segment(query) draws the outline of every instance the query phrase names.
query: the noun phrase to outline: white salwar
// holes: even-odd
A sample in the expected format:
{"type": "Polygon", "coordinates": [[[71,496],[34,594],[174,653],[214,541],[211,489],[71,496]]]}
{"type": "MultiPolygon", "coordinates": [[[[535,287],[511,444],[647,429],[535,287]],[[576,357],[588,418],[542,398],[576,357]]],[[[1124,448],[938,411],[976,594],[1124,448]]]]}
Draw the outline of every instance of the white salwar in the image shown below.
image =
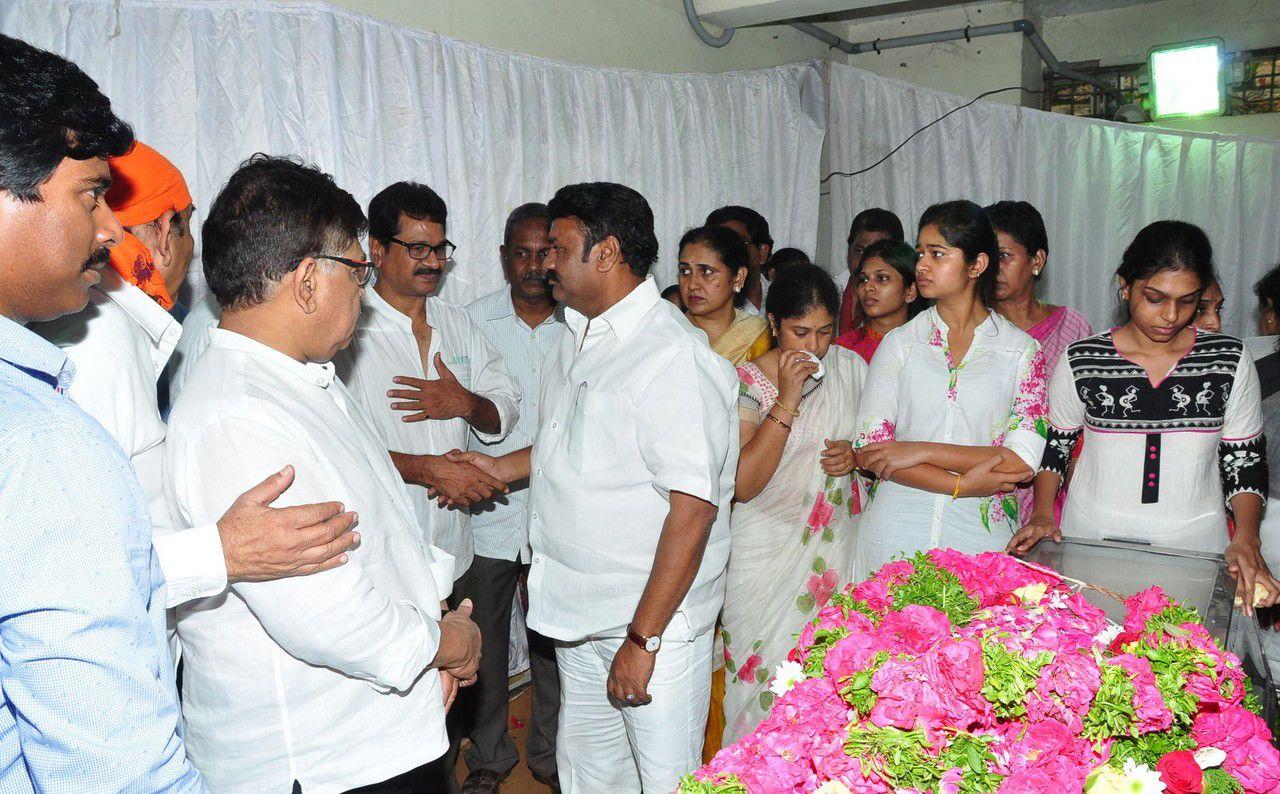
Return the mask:
{"type": "MultiPolygon", "coordinates": [[[[861,575],[856,566],[856,532],[862,506],[857,475],[829,478],[819,465],[826,440],[851,440],[867,370],[865,362],[853,352],[832,345],[823,359],[826,376],[801,400],[799,416],[793,419],[779,465],[763,490],[750,500],[736,504],[732,517],[731,550],[722,620],[726,657],[725,744],[754,729],[772,704],[773,695],[767,687],[775,667],[786,659],[797,626],[814,615],[838,589],[861,575]]],[[[756,366],[748,364],[738,369],[741,382],[740,419],[760,424],[776,400],[777,392],[756,366]]]]}

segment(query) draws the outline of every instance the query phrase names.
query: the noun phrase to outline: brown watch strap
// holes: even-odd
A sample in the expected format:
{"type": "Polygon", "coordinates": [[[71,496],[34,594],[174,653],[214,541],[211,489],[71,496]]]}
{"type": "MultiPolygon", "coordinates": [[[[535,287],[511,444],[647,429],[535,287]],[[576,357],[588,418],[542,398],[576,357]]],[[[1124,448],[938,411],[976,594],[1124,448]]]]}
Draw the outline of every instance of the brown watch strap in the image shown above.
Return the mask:
{"type": "Polygon", "coordinates": [[[649,652],[646,646],[647,644],[646,638],[635,631],[632,625],[628,624],[627,629],[627,639],[632,642],[644,651],[649,652]]]}

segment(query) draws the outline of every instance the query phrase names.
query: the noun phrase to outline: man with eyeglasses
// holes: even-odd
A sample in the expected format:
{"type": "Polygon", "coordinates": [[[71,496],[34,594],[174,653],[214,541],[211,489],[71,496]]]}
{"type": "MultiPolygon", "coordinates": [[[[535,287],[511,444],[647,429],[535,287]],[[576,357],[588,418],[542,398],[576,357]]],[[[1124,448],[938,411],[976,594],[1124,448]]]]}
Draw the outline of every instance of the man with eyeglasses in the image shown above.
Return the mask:
{"type": "Polygon", "coordinates": [[[166,428],[158,404],[157,381],[180,335],[180,325],[169,313],[192,260],[194,244],[191,226],[194,206],[183,175],[164,155],[139,140],[128,153],[107,160],[112,182],[104,200],[125,228],[120,243],[111,248],[110,267],[104,269],[101,284],[90,289],[87,309],[31,328],[61,348],[76,367],[76,377],[67,394],[114,437],[131,463],[150,504],[154,546],[166,578],[167,602],[170,606],[221,592],[229,581],[268,579],[314,572],[338,564],[337,557],[354,543],[350,533],[335,543],[341,529],[311,530],[305,543],[298,528],[283,526],[276,535],[240,536],[213,527],[174,527],[165,502],[161,464],[166,428]]]}
{"type": "Polygon", "coordinates": [[[297,460],[296,482],[286,498],[303,499],[323,492],[359,513],[359,542],[346,565],[313,576],[232,585],[229,592],[179,608],[178,631],[186,664],[183,707],[190,757],[215,792],[435,792],[447,743],[445,713],[456,687],[473,682],[479,656],[479,632],[469,618],[470,603],[442,615],[441,600],[452,588],[452,560],[422,535],[410,495],[369,416],[335,373],[332,358],[352,340],[372,268],[359,246],[366,220],[357,202],[328,175],[294,160],[256,155],[240,167],[214,201],[203,229],[205,277],[223,312],[173,409],[164,454],[165,492],[175,517],[193,526],[218,513],[259,469],[297,460]]]}
{"type": "MultiPolygon", "coordinates": [[[[508,729],[508,677],[513,603],[520,579],[530,563],[526,485],[503,497],[471,507],[471,521],[476,558],[461,584],[476,605],[473,616],[482,634],[482,662],[477,684],[459,696],[455,712],[472,744],[464,756],[470,771],[462,790],[466,794],[494,793],[519,761],[519,753],[508,729]]],[[[520,388],[521,415],[505,440],[490,444],[472,435],[467,448],[497,456],[531,445],[536,428],[541,373],[565,331],[564,319],[553,298],[544,265],[551,249],[548,237],[550,218],[546,204],[528,203],[515,208],[507,218],[499,255],[507,285],[471,303],[466,309],[500,353],[520,388]]],[[[531,630],[527,633],[532,684],[532,715],[527,734],[526,762],[536,780],[557,789],[555,746],[559,700],[559,683],[553,642],[531,630]]]]}
{"type": "MultiPolygon", "coordinates": [[[[337,361],[340,373],[372,417],[412,495],[424,538],[455,557],[454,584],[449,604],[455,607],[480,585],[467,575],[473,563],[474,547],[466,506],[507,490],[505,485],[469,464],[449,461],[445,453],[465,447],[471,435],[491,444],[505,439],[518,418],[519,390],[496,349],[464,309],[435,296],[456,247],[446,238],[447,206],[441,197],[427,185],[405,181],[385,187],[369,203],[369,248],[378,273],[374,288],[365,292],[363,313],[351,346],[337,361]]],[[[450,715],[451,748],[456,751],[461,723],[450,715]]],[[[451,775],[447,786],[457,788],[451,775]]]]}

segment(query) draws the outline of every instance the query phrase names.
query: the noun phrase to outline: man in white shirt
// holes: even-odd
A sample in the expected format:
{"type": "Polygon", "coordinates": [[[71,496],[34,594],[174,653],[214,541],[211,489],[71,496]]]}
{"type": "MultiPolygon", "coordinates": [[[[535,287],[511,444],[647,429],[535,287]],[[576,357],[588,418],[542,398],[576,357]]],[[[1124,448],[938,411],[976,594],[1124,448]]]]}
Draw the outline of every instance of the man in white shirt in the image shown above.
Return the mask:
{"type": "MultiPolygon", "coordinates": [[[[337,359],[338,370],[373,420],[410,491],[424,537],[455,558],[452,607],[488,584],[468,575],[475,551],[466,506],[507,488],[468,463],[447,460],[446,453],[465,447],[472,433],[485,442],[499,442],[507,436],[518,417],[519,391],[496,350],[464,309],[435,296],[456,247],[446,237],[447,207],[443,199],[427,185],[404,181],[389,186],[372,198],[369,205],[369,241],[371,260],[377,267],[377,281],[364,295],[365,308],[350,349],[337,359]]],[[[450,716],[451,748],[444,765],[452,765],[465,729],[461,713],[450,716]]],[[[447,790],[456,790],[450,777],[447,790]]]]}
{"type": "MultiPolygon", "coordinates": [[[[463,787],[464,794],[494,792],[520,759],[508,729],[508,680],[513,602],[521,575],[529,564],[527,488],[516,488],[507,495],[472,507],[470,519],[476,554],[467,577],[480,586],[469,588],[475,607],[472,615],[482,634],[482,662],[477,684],[461,695],[455,712],[469,718],[470,747],[465,756],[470,773],[463,787]]],[[[543,263],[550,252],[548,211],[545,204],[531,203],[518,206],[507,218],[499,254],[508,285],[471,303],[466,310],[501,354],[518,386],[521,399],[520,417],[505,440],[489,444],[472,435],[467,448],[496,456],[530,446],[536,429],[540,376],[565,332],[563,317],[552,296],[543,263]]],[[[537,781],[557,786],[555,758],[556,723],[559,704],[559,687],[553,642],[534,631],[527,632],[532,689],[532,711],[526,741],[527,763],[537,781]]]]}
{"type": "MultiPolygon", "coordinates": [[[[258,580],[321,570],[340,563],[340,555],[354,545],[353,515],[344,515],[328,525],[303,528],[297,520],[274,529],[264,526],[238,536],[212,524],[190,528],[174,528],[164,496],[161,462],[166,429],[157,404],[157,381],[180,335],[180,327],[167,310],[185,278],[195,248],[190,225],[194,208],[183,175],[161,154],[140,141],[127,154],[107,160],[113,181],[105,200],[125,228],[122,242],[111,249],[111,260],[98,285],[90,289],[87,309],[31,328],[64,350],[78,373],[67,394],[103,427],[119,444],[135,470],[149,500],[154,531],[153,543],[165,576],[168,606],[220,593],[231,580],[258,580]]],[[[325,508],[324,519],[343,513],[336,503],[325,508]]],[[[263,518],[275,512],[261,508],[263,518]]]]}
{"type": "Polygon", "coordinates": [[[299,460],[295,484],[285,499],[300,500],[322,493],[338,497],[360,514],[360,544],[346,565],[311,576],[232,585],[226,593],[181,607],[178,628],[186,665],[183,703],[190,758],[215,792],[331,792],[373,786],[369,791],[435,791],[428,764],[445,753],[445,704],[456,682],[470,683],[478,663],[479,632],[469,618],[470,604],[441,617],[441,601],[450,591],[453,561],[420,533],[407,491],[369,419],[335,374],[331,359],[353,337],[364,287],[374,273],[358,245],[365,219],[356,201],[325,174],[290,160],[257,155],[239,168],[216,199],[203,228],[205,277],[224,310],[172,411],[164,458],[166,495],[176,518],[195,525],[218,513],[258,468],[299,460]]]}
{"type": "Polygon", "coordinates": [[[709,702],[713,627],[723,602],[731,504],[738,453],[735,372],[645,276],[658,254],[651,209],[641,195],[627,187],[607,182],[563,187],[550,202],[552,255],[547,260],[556,299],[565,303],[567,330],[542,380],[538,429],[533,446],[489,461],[476,452],[459,454],[509,483],[530,476],[530,627],[556,640],[562,693],[557,752],[560,783],[569,794],[615,791],[669,792],[685,772],[699,765],[709,702]]]}
{"type": "Polygon", "coordinates": [[[765,302],[770,284],[761,271],[772,254],[774,242],[770,234],[767,220],[756,210],[741,205],[728,205],[712,211],[706,219],[706,225],[718,225],[731,229],[742,238],[747,247],[749,257],[748,274],[742,293],[745,299],[744,309],[762,317],[765,313],[765,302]]]}
{"type": "MultiPolygon", "coordinates": [[[[506,488],[471,465],[449,461],[444,454],[465,446],[470,432],[491,443],[504,439],[518,417],[519,392],[497,352],[465,310],[434,296],[456,246],[446,238],[447,206],[429,186],[401,181],[381,191],[369,203],[369,239],[371,260],[378,270],[374,287],[364,293],[364,311],[350,348],[336,362],[339,373],[372,417],[410,491],[425,537],[454,557],[454,579],[460,579],[470,567],[474,549],[464,506],[506,488]]],[[[455,584],[455,596],[463,597],[455,584]]]]}

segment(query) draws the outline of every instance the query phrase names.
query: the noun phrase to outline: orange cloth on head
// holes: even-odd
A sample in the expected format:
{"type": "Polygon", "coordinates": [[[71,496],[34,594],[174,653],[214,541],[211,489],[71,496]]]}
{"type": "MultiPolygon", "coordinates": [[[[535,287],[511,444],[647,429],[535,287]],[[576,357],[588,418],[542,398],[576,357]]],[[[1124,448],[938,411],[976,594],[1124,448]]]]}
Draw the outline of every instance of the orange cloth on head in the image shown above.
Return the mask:
{"type": "MultiPolygon", "coordinates": [[[[158,219],[167,211],[182,212],[193,204],[183,175],[166,157],[138,140],[128,154],[108,159],[112,182],[106,196],[107,203],[124,227],[130,227],[149,223],[158,219]]],[[[155,267],[150,251],[141,240],[126,231],[121,242],[111,249],[111,265],[123,278],[141,289],[167,310],[175,305],[162,276],[155,267]]]]}

